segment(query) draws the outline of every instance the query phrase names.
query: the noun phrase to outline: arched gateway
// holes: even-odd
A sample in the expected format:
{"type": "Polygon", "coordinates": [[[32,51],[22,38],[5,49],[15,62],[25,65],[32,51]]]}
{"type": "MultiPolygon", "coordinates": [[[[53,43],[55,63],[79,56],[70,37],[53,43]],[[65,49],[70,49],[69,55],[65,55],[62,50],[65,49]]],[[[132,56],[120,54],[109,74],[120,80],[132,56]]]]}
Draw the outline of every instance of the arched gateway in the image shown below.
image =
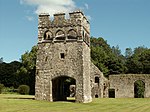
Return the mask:
{"type": "Polygon", "coordinates": [[[90,26],[88,21],[84,15],[80,10],[75,12],[69,13],[70,19],[65,19],[65,13],[55,14],[54,16],[54,20],[51,21],[48,14],[43,14],[39,15],[38,34],[38,49],[37,54],[36,71],[36,75],[35,96],[36,100],[44,100],[51,101],[66,100],[67,95],[68,97],[69,86],[73,87],[71,91],[73,92],[71,96],[75,96],[76,102],[81,102],[86,103],[92,101],[92,96],[98,95],[95,97],[103,97],[104,89],[104,81],[107,81],[103,76],[102,72],[99,71],[95,65],[91,63],[90,50],[90,26]],[[74,81],[68,85],[64,83],[69,77],[74,81]],[[100,82],[95,84],[95,76],[99,78],[100,82]]]}

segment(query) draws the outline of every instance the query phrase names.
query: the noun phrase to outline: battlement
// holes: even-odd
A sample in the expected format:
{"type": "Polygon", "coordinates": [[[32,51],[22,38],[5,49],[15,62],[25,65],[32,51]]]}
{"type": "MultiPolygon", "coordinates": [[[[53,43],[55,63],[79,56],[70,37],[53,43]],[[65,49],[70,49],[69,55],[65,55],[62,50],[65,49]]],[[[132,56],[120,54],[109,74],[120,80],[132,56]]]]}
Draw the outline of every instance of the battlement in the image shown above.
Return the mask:
{"type": "MultiPolygon", "coordinates": [[[[53,15],[54,18],[52,19],[48,13],[41,13],[39,16],[39,22],[38,26],[39,32],[38,38],[39,36],[39,40],[41,43],[41,41],[46,39],[46,40],[62,41],[67,40],[65,41],[76,40],[85,41],[89,46],[90,40],[90,26],[89,22],[86,17],[83,13],[82,11],[75,11],[70,13],[69,14],[69,18],[66,18],[66,14],[64,13],[58,13],[53,15]]],[[[47,42],[49,41],[45,41],[47,42]]]]}
{"type": "MultiPolygon", "coordinates": [[[[51,23],[49,27],[51,26],[66,25],[64,26],[69,25],[81,25],[85,26],[83,25],[86,24],[86,23],[89,24],[89,22],[86,17],[83,13],[82,11],[76,11],[69,13],[69,19],[66,19],[66,14],[64,13],[58,13],[53,15],[54,17],[54,19],[52,20],[48,17],[51,16],[47,13],[41,13],[39,16],[39,24],[41,28],[42,26],[43,25],[42,22],[44,22],[48,21],[46,22],[50,21],[51,23]],[[63,20],[63,24],[61,24],[62,22],[63,20]],[[82,24],[80,23],[84,23],[84,24],[82,24]],[[41,23],[42,25],[40,25],[41,23]]],[[[44,25],[43,27],[45,27],[44,25]]]]}

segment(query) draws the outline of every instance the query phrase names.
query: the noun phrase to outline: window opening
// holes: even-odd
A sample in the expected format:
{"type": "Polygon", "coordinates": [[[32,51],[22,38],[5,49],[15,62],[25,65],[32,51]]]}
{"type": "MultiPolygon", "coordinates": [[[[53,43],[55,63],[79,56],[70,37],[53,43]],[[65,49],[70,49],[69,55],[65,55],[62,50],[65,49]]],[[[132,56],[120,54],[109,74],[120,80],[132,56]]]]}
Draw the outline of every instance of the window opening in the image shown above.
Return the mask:
{"type": "Polygon", "coordinates": [[[98,98],[98,95],[96,93],[95,98],[98,98]]]}
{"type": "Polygon", "coordinates": [[[65,57],[64,53],[60,53],[61,60],[62,59],[66,58],[65,57]]]}
{"type": "Polygon", "coordinates": [[[95,83],[99,83],[99,77],[95,77],[95,83]]]}
{"type": "Polygon", "coordinates": [[[115,98],[115,89],[109,89],[109,98],[115,98]]]}

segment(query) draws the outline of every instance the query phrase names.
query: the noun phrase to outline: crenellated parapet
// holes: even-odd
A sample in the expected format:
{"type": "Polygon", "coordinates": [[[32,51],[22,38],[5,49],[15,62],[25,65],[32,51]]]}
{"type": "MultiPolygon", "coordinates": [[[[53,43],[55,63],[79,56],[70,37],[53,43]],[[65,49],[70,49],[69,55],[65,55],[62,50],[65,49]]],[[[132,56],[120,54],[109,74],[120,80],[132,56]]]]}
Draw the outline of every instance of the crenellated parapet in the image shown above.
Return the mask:
{"type": "Polygon", "coordinates": [[[50,19],[50,15],[46,13],[43,13],[39,15],[38,33],[38,41],[39,43],[44,42],[55,42],[60,41],[64,42],[71,41],[83,41],[88,45],[90,45],[90,26],[89,22],[85,16],[81,11],[77,11],[69,13],[69,18],[66,19],[65,14],[66,13],[62,13],[54,14],[54,18],[52,19],[50,19]]]}
{"type": "Polygon", "coordinates": [[[91,62],[90,49],[90,25],[84,14],[80,11],[70,12],[66,17],[65,13],[61,13],[55,14],[51,18],[49,14],[39,14],[38,37],[38,46],[36,64],[36,72],[35,95],[35,99],[37,100],[58,101],[62,101],[67,100],[67,95],[72,96],[71,92],[74,93],[75,101],[82,103],[87,103],[92,101],[92,98],[105,97],[107,96],[107,80],[94,64],[91,62]],[[65,83],[68,78],[71,82],[69,83],[65,83]],[[73,85],[74,89],[68,89],[73,85]]]}

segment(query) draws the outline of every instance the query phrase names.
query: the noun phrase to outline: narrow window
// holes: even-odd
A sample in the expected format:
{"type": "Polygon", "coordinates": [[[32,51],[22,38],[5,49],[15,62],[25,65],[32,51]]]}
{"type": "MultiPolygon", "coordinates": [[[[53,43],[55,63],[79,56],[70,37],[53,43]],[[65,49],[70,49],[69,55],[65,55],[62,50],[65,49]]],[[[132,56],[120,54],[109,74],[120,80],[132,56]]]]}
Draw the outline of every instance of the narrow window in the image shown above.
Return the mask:
{"type": "Polygon", "coordinates": [[[65,57],[64,53],[60,53],[61,60],[62,59],[66,58],[65,57]]]}
{"type": "Polygon", "coordinates": [[[99,77],[95,77],[95,83],[99,83],[99,77]]]}
{"type": "Polygon", "coordinates": [[[95,98],[98,98],[98,95],[96,93],[95,98]]]}

